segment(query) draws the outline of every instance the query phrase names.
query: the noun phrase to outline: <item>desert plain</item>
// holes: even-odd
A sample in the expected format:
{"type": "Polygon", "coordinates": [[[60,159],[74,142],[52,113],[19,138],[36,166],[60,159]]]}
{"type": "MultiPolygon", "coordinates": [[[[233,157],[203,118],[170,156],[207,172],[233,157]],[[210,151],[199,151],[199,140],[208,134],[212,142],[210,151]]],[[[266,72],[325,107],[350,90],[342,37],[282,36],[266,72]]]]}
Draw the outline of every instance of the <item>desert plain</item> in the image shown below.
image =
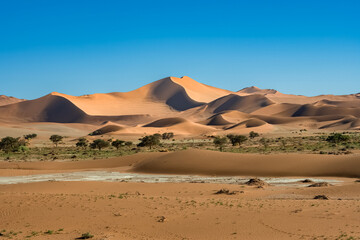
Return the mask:
{"type": "Polygon", "coordinates": [[[360,94],[342,95],[324,95],[312,97],[284,94],[272,89],[246,88],[236,92],[212,87],[198,82],[188,77],[162,79],[130,92],[73,96],[54,92],[34,100],[17,99],[4,96],[0,98],[0,137],[21,137],[34,132],[37,136],[15,151],[1,151],[0,158],[0,239],[210,239],[360,239],[360,94]],[[75,147],[81,137],[89,143],[98,139],[111,143],[118,139],[124,140],[119,149],[112,146],[92,150],[87,146],[75,147]],[[173,136],[160,140],[156,144],[142,146],[139,139],[171,132],[173,136]],[[233,146],[230,142],[231,136],[247,136],[245,141],[233,146]],[[52,134],[64,137],[58,145],[48,139],[52,134]],[[333,136],[347,136],[332,142],[333,136]],[[250,137],[250,132],[258,134],[250,137]],[[226,140],[217,142],[221,138],[226,140]]]}

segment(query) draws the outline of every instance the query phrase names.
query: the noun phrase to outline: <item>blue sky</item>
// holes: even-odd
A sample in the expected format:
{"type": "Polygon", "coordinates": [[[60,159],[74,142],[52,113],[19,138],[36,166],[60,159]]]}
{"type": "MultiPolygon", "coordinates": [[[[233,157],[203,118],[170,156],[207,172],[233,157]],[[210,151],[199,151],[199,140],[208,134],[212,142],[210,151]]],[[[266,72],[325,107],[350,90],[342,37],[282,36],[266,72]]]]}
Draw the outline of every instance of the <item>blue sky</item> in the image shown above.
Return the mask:
{"type": "Polygon", "coordinates": [[[189,76],[202,83],[235,91],[245,87],[254,85],[262,88],[273,88],[285,93],[309,95],[328,94],[346,94],[360,92],[360,1],[354,0],[280,1],[276,0],[198,1],[162,1],[110,0],[96,1],[38,0],[26,1],[0,1],[0,93],[21,98],[33,99],[55,91],[73,95],[78,95],[102,92],[129,91],[151,82],[167,76],[189,76]]]}

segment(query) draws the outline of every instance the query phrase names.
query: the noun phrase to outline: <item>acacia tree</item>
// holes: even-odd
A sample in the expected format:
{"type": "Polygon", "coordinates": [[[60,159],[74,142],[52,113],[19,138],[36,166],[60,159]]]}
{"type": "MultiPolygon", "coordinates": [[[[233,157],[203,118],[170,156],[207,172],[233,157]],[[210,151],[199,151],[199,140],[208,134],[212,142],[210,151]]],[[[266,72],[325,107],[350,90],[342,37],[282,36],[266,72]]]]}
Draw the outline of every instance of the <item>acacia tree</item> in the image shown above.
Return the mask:
{"type": "Polygon", "coordinates": [[[86,138],[82,137],[83,138],[79,138],[77,143],[76,144],[77,148],[78,147],[86,148],[88,146],[88,142],[89,142],[86,138]]]}
{"type": "Polygon", "coordinates": [[[238,143],[239,147],[240,147],[242,143],[245,143],[243,142],[247,141],[247,137],[243,135],[236,135],[231,134],[227,135],[228,140],[229,139],[233,146],[237,145],[238,143]]]}
{"type": "Polygon", "coordinates": [[[349,135],[345,135],[340,133],[335,133],[331,134],[331,135],[327,137],[326,141],[337,144],[341,142],[344,142],[349,141],[350,138],[349,135]]]}
{"type": "Polygon", "coordinates": [[[117,139],[118,140],[113,141],[111,145],[117,149],[118,151],[119,149],[119,148],[125,144],[125,141],[117,139]]]}
{"type": "Polygon", "coordinates": [[[62,143],[63,136],[57,135],[52,135],[52,137],[51,135],[49,139],[55,144],[56,148],[61,141],[62,143]]]}
{"type": "Polygon", "coordinates": [[[93,141],[90,145],[91,148],[93,149],[98,148],[99,150],[99,151],[103,148],[107,147],[111,144],[107,141],[102,140],[104,139],[97,139],[93,141]]]}
{"type": "Polygon", "coordinates": [[[0,142],[0,149],[4,151],[5,153],[14,152],[19,150],[20,146],[24,146],[26,144],[22,141],[20,141],[20,138],[15,138],[11,137],[7,136],[9,137],[2,138],[0,142]]]}
{"type": "Polygon", "coordinates": [[[220,151],[223,151],[223,149],[227,142],[227,138],[225,137],[215,137],[214,141],[213,139],[213,143],[214,143],[216,147],[218,147],[220,151]]]}
{"type": "Polygon", "coordinates": [[[24,135],[24,139],[28,141],[29,141],[37,137],[37,134],[33,133],[31,134],[24,135]]]}
{"type": "Polygon", "coordinates": [[[161,136],[160,134],[155,134],[153,135],[149,135],[139,139],[140,141],[140,143],[136,146],[143,147],[148,146],[151,150],[152,148],[152,147],[160,144],[160,140],[161,136]]]}
{"type": "Polygon", "coordinates": [[[170,139],[174,137],[174,133],[170,132],[166,132],[162,134],[162,139],[167,140],[165,139],[170,139]]]}

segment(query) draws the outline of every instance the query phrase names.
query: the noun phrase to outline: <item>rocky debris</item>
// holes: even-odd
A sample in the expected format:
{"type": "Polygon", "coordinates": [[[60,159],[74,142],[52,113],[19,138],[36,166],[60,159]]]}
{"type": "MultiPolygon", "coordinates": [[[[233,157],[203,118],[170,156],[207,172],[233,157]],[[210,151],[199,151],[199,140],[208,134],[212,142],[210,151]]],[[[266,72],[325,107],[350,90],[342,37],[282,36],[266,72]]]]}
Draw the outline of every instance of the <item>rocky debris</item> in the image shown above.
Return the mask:
{"type": "Polygon", "coordinates": [[[332,186],[332,185],[326,182],[317,182],[319,183],[315,183],[308,186],[309,187],[325,187],[332,186]]]}
{"type": "Polygon", "coordinates": [[[310,179],[303,179],[305,180],[301,180],[300,182],[305,183],[315,183],[310,179]]]}
{"type": "Polygon", "coordinates": [[[214,193],[215,194],[221,194],[230,195],[234,195],[238,193],[244,193],[244,191],[231,191],[227,189],[223,188],[224,189],[221,189],[214,193]]]}
{"type": "Polygon", "coordinates": [[[269,185],[266,182],[258,178],[252,178],[244,184],[247,184],[245,185],[254,186],[262,186],[269,185]]]}
{"type": "Polygon", "coordinates": [[[329,198],[325,195],[317,195],[313,198],[315,199],[322,200],[328,200],[329,198]]]}
{"type": "Polygon", "coordinates": [[[157,218],[157,222],[165,222],[166,218],[163,216],[158,216],[157,218]]]}

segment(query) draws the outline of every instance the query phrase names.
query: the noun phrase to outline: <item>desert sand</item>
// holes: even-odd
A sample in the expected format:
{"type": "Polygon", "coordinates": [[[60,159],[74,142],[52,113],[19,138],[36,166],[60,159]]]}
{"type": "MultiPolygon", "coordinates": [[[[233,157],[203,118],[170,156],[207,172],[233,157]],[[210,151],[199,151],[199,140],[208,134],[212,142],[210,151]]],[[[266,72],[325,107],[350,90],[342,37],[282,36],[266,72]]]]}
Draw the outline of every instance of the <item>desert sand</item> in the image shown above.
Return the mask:
{"type": "Polygon", "coordinates": [[[347,237],[351,239],[358,239],[360,235],[359,217],[360,183],[354,181],[360,176],[359,155],[343,156],[326,156],[302,154],[278,154],[268,155],[223,153],[199,150],[189,150],[173,153],[143,153],[110,159],[76,161],[74,162],[0,162],[0,177],[11,177],[38,174],[97,171],[149,173],[156,174],[184,174],[210,176],[253,176],[298,177],[295,179],[316,179],[320,177],[331,184],[324,187],[308,187],[312,183],[249,185],[238,183],[233,184],[200,182],[164,183],[143,183],[127,181],[97,181],[75,182],[51,181],[4,185],[0,185],[0,212],[2,219],[0,226],[3,235],[15,239],[74,239],[88,232],[96,239],[334,239],[347,237]],[[228,189],[230,194],[214,194],[221,189],[228,189]],[[329,200],[313,199],[319,195],[325,195],[329,200]]]}

